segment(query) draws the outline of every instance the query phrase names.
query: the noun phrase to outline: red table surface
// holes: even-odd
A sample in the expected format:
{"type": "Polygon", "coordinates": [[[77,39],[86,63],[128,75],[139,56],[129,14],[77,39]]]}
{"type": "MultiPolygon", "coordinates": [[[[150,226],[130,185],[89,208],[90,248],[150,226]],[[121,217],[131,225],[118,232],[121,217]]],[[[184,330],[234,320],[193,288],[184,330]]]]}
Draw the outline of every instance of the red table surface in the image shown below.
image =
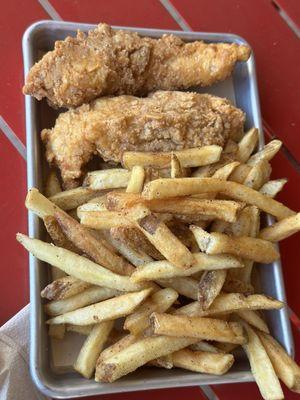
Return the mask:
{"type": "MultiPolygon", "coordinates": [[[[255,53],[262,111],[263,118],[273,134],[277,135],[284,143],[287,152],[281,152],[273,161],[273,177],[286,177],[290,180],[279,199],[295,210],[299,209],[299,175],[295,167],[295,159],[300,158],[299,119],[299,63],[300,59],[299,44],[296,35],[269,0],[172,0],[171,4],[180,20],[185,22],[193,30],[236,33],[248,40],[255,53]]],[[[26,162],[0,130],[1,202],[0,216],[1,226],[1,288],[0,325],[12,316],[28,302],[28,264],[27,255],[14,240],[16,231],[27,232],[27,214],[23,204],[26,191],[26,162]]],[[[1,50],[2,58],[0,65],[0,114],[15,134],[25,144],[24,100],[21,91],[23,80],[23,68],[21,48],[21,39],[25,28],[36,20],[52,18],[37,0],[29,0],[22,2],[12,0],[2,4],[2,11],[0,17],[1,50]]],[[[94,23],[101,22],[117,25],[172,29],[181,29],[175,19],[159,0],[112,0],[108,1],[90,0],[51,0],[51,4],[58,15],[65,20],[94,23]]],[[[300,276],[297,263],[297,235],[281,243],[282,260],[289,305],[296,315],[300,315],[300,303],[298,293],[298,284],[300,276]]],[[[190,400],[204,398],[198,387],[171,389],[94,397],[89,399],[112,400],[150,398],[154,395],[157,399],[190,397],[190,400]]],[[[220,399],[259,399],[260,395],[255,384],[213,386],[213,389],[220,399]]],[[[300,0],[276,0],[276,4],[290,17],[295,24],[299,23],[300,9],[300,0]]],[[[294,337],[297,351],[300,347],[300,332],[294,328],[294,337]]],[[[286,399],[295,399],[296,395],[286,391],[286,399]]]]}

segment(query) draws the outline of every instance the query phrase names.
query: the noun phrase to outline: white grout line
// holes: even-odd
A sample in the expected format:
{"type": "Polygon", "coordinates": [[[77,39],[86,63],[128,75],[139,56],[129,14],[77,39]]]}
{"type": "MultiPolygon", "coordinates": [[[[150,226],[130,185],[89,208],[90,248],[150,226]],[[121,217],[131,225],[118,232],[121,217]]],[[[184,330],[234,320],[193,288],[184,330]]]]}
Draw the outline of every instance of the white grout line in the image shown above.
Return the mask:
{"type": "Polygon", "coordinates": [[[55,9],[52,5],[48,0],[38,0],[38,1],[40,4],[48,14],[53,20],[57,20],[61,21],[63,20],[62,18],[55,9]]]}
{"type": "Polygon", "coordinates": [[[181,28],[182,30],[186,31],[190,31],[192,30],[188,23],[185,20],[180,14],[176,8],[171,4],[169,0],[160,0],[161,4],[163,5],[173,18],[178,24],[181,28]]]}
{"type": "Polygon", "coordinates": [[[18,152],[23,158],[26,162],[27,157],[26,154],[26,148],[22,141],[19,138],[7,123],[0,114],[0,128],[4,134],[10,142],[15,148],[18,152]]]}

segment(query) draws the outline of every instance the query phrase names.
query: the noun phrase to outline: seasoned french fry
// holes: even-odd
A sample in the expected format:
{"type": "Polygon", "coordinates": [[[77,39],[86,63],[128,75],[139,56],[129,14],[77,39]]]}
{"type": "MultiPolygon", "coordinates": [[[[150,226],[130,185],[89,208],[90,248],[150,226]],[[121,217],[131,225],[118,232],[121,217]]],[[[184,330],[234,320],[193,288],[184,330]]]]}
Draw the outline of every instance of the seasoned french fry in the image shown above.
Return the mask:
{"type": "Polygon", "coordinates": [[[246,330],[248,338],[248,342],[242,345],[247,355],[249,360],[252,373],[261,393],[262,397],[266,400],[277,400],[284,399],[284,395],[281,388],[280,384],[268,355],[255,331],[247,324],[245,322],[244,326],[246,330]]]}
{"type": "Polygon", "coordinates": [[[95,369],[98,357],[101,352],[113,326],[114,322],[112,321],[106,321],[95,325],[90,333],[86,339],[81,349],[74,365],[74,369],[86,378],[90,379],[95,369]]]}
{"type": "Polygon", "coordinates": [[[48,303],[44,306],[44,309],[47,314],[51,316],[55,316],[60,315],[97,302],[116,296],[122,293],[116,290],[97,286],[93,286],[71,297],[60,300],[56,300],[48,303]]]}
{"type": "Polygon", "coordinates": [[[274,198],[283,188],[286,183],[287,183],[287,179],[279,179],[277,180],[272,180],[267,182],[260,188],[259,192],[268,197],[274,198]]]}
{"type": "Polygon", "coordinates": [[[140,193],[142,192],[145,176],[145,172],[143,167],[137,165],[132,168],[131,174],[126,190],[127,193],[140,193]]]}
{"type": "Polygon", "coordinates": [[[233,355],[229,354],[215,353],[200,351],[193,351],[186,349],[182,349],[172,354],[172,358],[174,366],[185,369],[202,373],[206,373],[218,375],[221,375],[227,372],[231,367],[233,365],[234,359],[233,355]]]}
{"type": "Polygon", "coordinates": [[[187,269],[178,268],[174,265],[167,261],[155,261],[148,264],[137,267],[135,271],[131,276],[131,279],[135,282],[146,280],[166,279],[181,276],[189,276],[203,270],[213,270],[231,268],[239,268],[244,266],[237,258],[228,255],[220,256],[212,256],[202,253],[193,253],[195,260],[195,262],[193,266],[187,269]]]}
{"type": "MultiPolygon", "coordinates": [[[[214,163],[220,159],[222,148],[216,145],[211,145],[209,146],[204,146],[200,148],[194,148],[177,151],[174,152],[178,159],[182,167],[186,168],[189,167],[195,167],[214,163]]],[[[171,153],[165,152],[123,152],[122,164],[125,168],[132,169],[134,165],[139,165],[145,167],[166,168],[170,166],[171,158],[171,153]]]]}
{"type": "Polygon", "coordinates": [[[144,187],[142,195],[145,199],[164,198],[182,196],[186,196],[194,194],[205,193],[218,192],[237,200],[239,200],[256,206],[262,210],[274,216],[278,219],[282,219],[295,214],[295,212],[275,200],[265,196],[258,192],[239,183],[216,179],[214,178],[179,178],[177,179],[160,179],[147,183],[144,187]]]}
{"type": "Polygon", "coordinates": [[[243,163],[245,163],[249,158],[256,146],[258,141],[258,129],[256,128],[252,128],[245,134],[238,144],[238,149],[235,155],[237,160],[243,163]]]}
{"type": "MultiPolygon", "coordinates": [[[[253,284],[249,283],[251,279],[251,270],[249,270],[246,274],[241,276],[242,279],[235,278],[232,273],[234,272],[231,270],[227,272],[227,276],[222,289],[224,292],[235,293],[239,293],[247,295],[252,294],[254,293],[254,289],[253,284]]],[[[248,267],[250,262],[249,260],[245,260],[244,263],[244,269],[248,267]]],[[[253,262],[251,262],[251,268],[252,270],[252,266],[253,262]]]]}
{"type": "Polygon", "coordinates": [[[223,149],[223,154],[235,154],[238,150],[238,144],[236,142],[229,138],[224,148],[223,149]]]}
{"type": "Polygon", "coordinates": [[[266,160],[262,160],[258,162],[251,168],[251,169],[249,173],[243,182],[244,185],[254,189],[257,190],[261,188],[269,179],[272,171],[271,166],[266,160]]]}
{"type": "Polygon", "coordinates": [[[25,202],[25,205],[27,209],[33,212],[37,215],[42,219],[47,216],[54,216],[54,214],[57,209],[56,205],[50,201],[44,196],[35,188],[33,188],[28,191],[25,202]]]}
{"type": "Polygon", "coordinates": [[[265,240],[245,236],[239,237],[233,237],[218,232],[214,232],[207,235],[202,232],[202,228],[193,225],[190,228],[195,236],[197,242],[202,251],[204,251],[208,254],[231,254],[258,262],[263,263],[271,263],[279,258],[279,254],[275,246],[271,243],[265,240]],[[203,238],[204,234],[206,239],[205,244],[203,244],[204,239],[203,238]]]}
{"type": "Polygon", "coordinates": [[[66,248],[66,249],[76,253],[79,254],[81,253],[77,247],[69,240],[63,232],[59,225],[54,216],[45,216],[43,220],[44,222],[45,227],[51,238],[54,244],[57,246],[66,248]]]}
{"type": "Polygon", "coordinates": [[[49,325],[55,324],[68,323],[76,325],[87,325],[115,319],[128,315],[144,300],[145,300],[150,293],[152,289],[145,289],[139,292],[127,293],[101,302],[82,308],[57,316],[47,321],[49,325]]]}
{"type": "Polygon", "coordinates": [[[83,291],[88,288],[90,284],[81,280],[75,278],[71,276],[65,276],[54,281],[47,285],[41,292],[41,297],[46,298],[49,300],[56,300],[67,299],[83,291]]]}
{"type": "Polygon", "coordinates": [[[273,242],[276,242],[284,239],[299,231],[300,229],[300,212],[294,215],[286,218],[272,225],[261,230],[258,236],[259,238],[273,242]]]}
{"type": "Polygon", "coordinates": [[[101,190],[119,188],[126,188],[130,179],[131,172],[125,169],[119,169],[108,169],[90,172],[86,176],[84,181],[84,185],[93,190],[101,190]]]}
{"type": "Polygon", "coordinates": [[[30,252],[36,257],[41,260],[57,267],[72,276],[85,282],[123,291],[133,291],[142,289],[142,285],[131,282],[129,277],[118,275],[95,263],[89,260],[85,257],[80,256],[69,251],[41,241],[36,239],[32,239],[22,234],[17,234],[17,240],[30,252]]]}
{"type": "Polygon", "coordinates": [[[260,151],[251,156],[247,162],[248,165],[252,166],[256,164],[260,161],[263,160],[270,161],[277,153],[280,149],[283,143],[279,140],[273,140],[266,145],[265,145],[263,149],[260,151]]]}
{"type": "Polygon", "coordinates": [[[198,281],[195,279],[188,277],[175,277],[177,278],[165,279],[160,279],[155,281],[160,285],[160,286],[169,288],[168,287],[172,288],[181,295],[194,300],[197,300],[198,296],[198,281]]]}
{"type": "Polygon", "coordinates": [[[184,246],[180,240],[170,231],[168,227],[153,214],[151,213],[149,209],[141,204],[138,204],[127,211],[126,216],[135,222],[135,224],[145,235],[149,240],[166,259],[175,265],[180,268],[189,268],[194,262],[194,258],[186,246],[184,246]]]}
{"type": "Polygon", "coordinates": [[[172,369],[173,367],[173,359],[172,354],[169,354],[155,359],[150,361],[145,365],[148,366],[153,366],[168,369],[172,369]]]}
{"type": "Polygon", "coordinates": [[[129,335],[126,335],[110,346],[104,349],[100,354],[97,361],[97,366],[99,365],[104,361],[109,359],[124,349],[128,347],[139,340],[139,337],[136,336],[132,334],[127,334],[129,335]]]}
{"type": "Polygon", "coordinates": [[[214,346],[221,352],[226,353],[230,353],[238,347],[240,345],[230,343],[214,342],[214,346]]]}
{"type": "Polygon", "coordinates": [[[229,177],[229,180],[235,182],[239,183],[243,183],[251,171],[252,168],[248,165],[244,164],[240,164],[235,168],[229,177]]]}
{"type": "Polygon", "coordinates": [[[209,308],[215,299],[219,294],[222,288],[226,278],[227,271],[223,270],[213,270],[211,271],[205,271],[201,278],[199,282],[199,287],[198,300],[201,307],[205,310],[209,308]]]}
{"type": "Polygon", "coordinates": [[[221,351],[216,347],[210,343],[205,341],[200,341],[196,343],[189,346],[190,349],[194,351],[200,351],[214,353],[220,353],[221,351]]]}
{"type": "Polygon", "coordinates": [[[171,155],[171,170],[170,175],[171,173],[171,178],[177,178],[187,176],[186,171],[183,167],[182,169],[180,162],[178,158],[174,152],[172,152],[171,155]]]}
{"type": "Polygon", "coordinates": [[[68,238],[78,248],[96,262],[114,272],[121,275],[130,275],[134,271],[134,267],[127,262],[123,258],[112,252],[91,234],[88,229],[63,212],[56,211],[55,216],[64,233],[68,238]]]}
{"type": "Polygon", "coordinates": [[[230,322],[209,318],[193,317],[182,315],[160,314],[155,312],[150,315],[150,325],[154,334],[157,335],[163,335],[179,337],[187,337],[208,340],[214,340],[222,342],[236,343],[239,344],[245,343],[246,339],[243,334],[243,330],[240,324],[235,322],[230,322]]]}
{"type": "Polygon", "coordinates": [[[270,335],[264,332],[261,332],[257,330],[256,333],[259,337],[269,357],[278,378],[283,381],[288,388],[297,393],[300,393],[300,368],[295,362],[287,353],[283,347],[270,335]]]}
{"type": "Polygon", "coordinates": [[[135,227],[134,223],[124,216],[124,214],[120,212],[108,211],[84,211],[81,209],[79,214],[80,218],[80,222],[85,226],[94,229],[109,229],[115,227],[123,226],[130,227],[135,227]]]}
{"type": "Polygon", "coordinates": [[[101,195],[101,191],[93,190],[91,188],[81,187],[61,192],[49,198],[49,200],[63,210],[67,211],[74,209],[83,204],[87,202],[94,197],[101,195]]]}
{"type": "Polygon", "coordinates": [[[220,168],[216,170],[212,176],[212,177],[216,179],[227,180],[232,173],[240,164],[239,162],[235,161],[233,161],[220,168]]]}
{"type": "Polygon", "coordinates": [[[270,333],[267,325],[260,315],[256,311],[252,310],[241,310],[236,312],[238,316],[252,326],[266,333],[270,333]]]}
{"type": "Polygon", "coordinates": [[[45,188],[45,195],[46,197],[50,197],[62,191],[60,183],[55,170],[53,169],[51,169],[47,177],[45,188]]]}
{"type": "Polygon", "coordinates": [[[66,328],[64,324],[60,324],[62,325],[55,325],[49,326],[49,328],[48,332],[49,336],[55,339],[59,340],[63,339],[65,334],[66,328]]]}

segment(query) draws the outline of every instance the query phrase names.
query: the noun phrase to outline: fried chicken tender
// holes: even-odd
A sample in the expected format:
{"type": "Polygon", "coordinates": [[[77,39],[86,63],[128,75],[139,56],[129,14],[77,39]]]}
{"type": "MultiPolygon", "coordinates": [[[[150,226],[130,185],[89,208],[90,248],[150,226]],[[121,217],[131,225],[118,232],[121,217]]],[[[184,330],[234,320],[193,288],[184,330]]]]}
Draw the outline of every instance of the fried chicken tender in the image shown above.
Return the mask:
{"type": "Polygon", "coordinates": [[[147,37],[141,37],[136,33],[119,30],[115,31],[109,26],[105,24],[99,24],[95,30],[90,31],[87,35],[79,31],[76,38],[68,37],[63,41],[56,41],[54,50],[49,52],[37,63],[32,67],[27,77],[23,92],[33,96],[39,100],[46,97],[51,105],[58,107],[75,107],[91,101],[100,96],[125,94],[134,95],[144,95],[157,89],[170,90],[188,88],[192,86],[208,86],[225,79],[231,74],[236,62],[245,61],[250,57],[250,48],[244,45],[222,43],[208,44],[201,41],[186,43],[174,35],[164,35],[159,39],[154,39],[147,37]]]}
{"type": "Polygon", "coordinates": [[[94,154],[98,154],[106,161],[121,162],[123,151],[169,151],[215,144],[223,146],[230,135],[242,134],[245,117],[243,112],[232,105],[228,100],[205,94],[181,92],[158,91],[144,99],[131,96],[124,96],[100,98],[92,103],[60,114],[56,121],[54,128],[42,130],[42,139],[45,144],[47,161],[60,167],[62,178],[66,188],[74,187],[79,184],[79,179],[82,175],[84,165],[91,159],[94,154]]]}

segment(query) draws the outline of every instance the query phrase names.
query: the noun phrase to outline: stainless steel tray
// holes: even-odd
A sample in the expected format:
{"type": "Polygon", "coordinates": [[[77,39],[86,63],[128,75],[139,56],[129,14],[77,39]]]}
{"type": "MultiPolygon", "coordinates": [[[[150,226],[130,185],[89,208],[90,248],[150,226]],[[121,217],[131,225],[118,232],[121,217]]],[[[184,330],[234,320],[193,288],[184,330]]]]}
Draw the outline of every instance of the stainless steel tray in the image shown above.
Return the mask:
{"type": "MultiPolygon", "coordinates": [[[[131,374],[112,384],[101,384],[83,378],[74,372],[61,373],[53,368],[50,359],[50,346],[44,322],[45,321],[40,294],[41,289],[49,282],[49,271],[45,265],[30,255],[30,300],[31,304],[30,337],[30,367],[32,379],[40,391],[51,397],[60,398],[67,398],[119,392],[173,387],[242,382],[253,381],[248,363],[244,356],[240,356],[230,371],[225,376],[216,376],[194,373],[178,369],[168,370],[146,368],[131,374]]],[[[253,54],[248,61],[237,65],[231,78],[210,88],[201,90],[231,99],[236,105],[245,111],[247,115],[246,128],[254,126],[258,127],[260,132],[260,147],[264,142],[256,80],[254,59],[253,54]]],[[[47,167],[44,158],[39,134],[42,128],[52,126],[57,113],[49,107],[44,101],[38,102],[31,97],[26,96],[27,166],[28,188],[35,187],[42,189],[47,167]]],[[[23,35],[24,70],[26,75],[30,68],[41,56],[46,51],[52,49],[55,41],[63,39],[69,35],[74,36],[78,28],[85,31],[95,27],[95,25],[50,21],[41,21],[30,26],[23,35]]],[[[136,31],[143,36],[158,37],[166,33],[172,33],[187,41],[202,40],[210,42],[225,42],[246,43],[245,39],[232,34],[172,31],[132,28],[121,28],[136,31]]],[[[257,268],[262,291],[269,295],[281,300],[286,301],[280,260],[267,266],[257,268]]],[[[282,344],[291,355],[294,351],[290,325],[286,309],[265,312],[272,333],[282,344]]],[[[44,232],[42,224],[37,217],[29,212],[29,235],[38,238],[43,238],[44,232]]]]}

